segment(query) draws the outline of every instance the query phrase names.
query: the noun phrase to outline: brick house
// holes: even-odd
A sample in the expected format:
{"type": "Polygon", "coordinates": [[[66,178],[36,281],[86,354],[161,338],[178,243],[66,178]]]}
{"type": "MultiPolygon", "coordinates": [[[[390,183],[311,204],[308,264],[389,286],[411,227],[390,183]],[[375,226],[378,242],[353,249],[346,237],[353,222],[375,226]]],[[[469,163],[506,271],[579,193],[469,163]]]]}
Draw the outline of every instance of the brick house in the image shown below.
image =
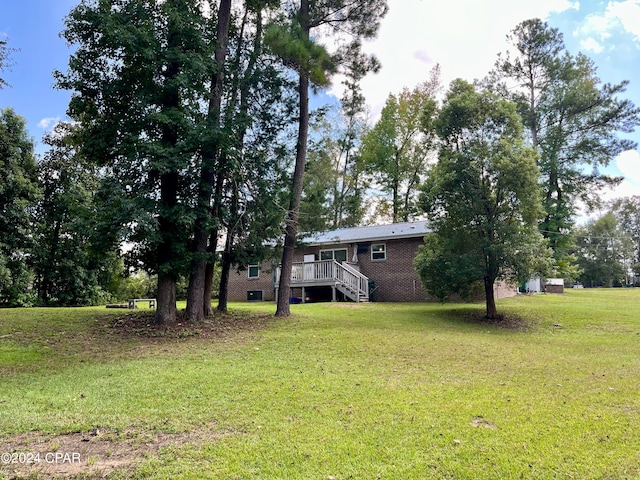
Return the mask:
{"type": "MultiPolygon", "coordinates": [[[[295,250],[291,286],[291,297],[305,301],[328,301],[345,300],[350,301],[419,302],[429,299],[413,266],[413,260],[428,230],[425,221],[412,222],[339,229],[306,237],[302,247],[295,250]]],[[[229,281],[229,301],[259,300],[272,301],[276,299],[279,273],[277,260],[269,260],[258,264],[251,265],[244,271],[232,271],[229,281]]],[[[516,289],[497,286],[496,298],[514,295],[516,289]]]]}

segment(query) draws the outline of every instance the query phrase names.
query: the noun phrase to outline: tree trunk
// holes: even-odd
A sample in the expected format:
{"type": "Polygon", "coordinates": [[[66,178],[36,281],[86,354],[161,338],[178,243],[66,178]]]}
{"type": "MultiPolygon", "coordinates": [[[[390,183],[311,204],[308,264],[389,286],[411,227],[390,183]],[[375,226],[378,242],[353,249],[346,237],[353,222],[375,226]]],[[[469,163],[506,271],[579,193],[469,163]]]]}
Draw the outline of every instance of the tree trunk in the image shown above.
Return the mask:
{"type": "Polygon", "coordinates": [[[175,292],[176,280],[172,264],[176,257],[174,250],[174,245],[178,226],[172,217],[175,213],[171,212],[177,204],[177,194],[179,174],[175,171],[166,173],[161,176],[161,211],[159,217],[159,232],[161,240],[157,250],[158,262],[158,272],[157,301],[155,319],[156,325],[175,321],[177,312],[176,307],[176,296],[175,292]]]}
{"type": "MultiPolygon", "coordinates": [[[[174,322],[177,314],[176,303],[176,276],[174,263],[177,256],[175,248],[177,242],[179,228],[176,209],[178,202],[178,192],[180,180],[180,174],[171,164],[171,159],[164,159],[167,170],[160,175],[160,197],[158,219],[158,231],[160,240],[157,250],[157,264],[158,272],[155,323],[160,324],[174,322]]],[[[179,88],[174,83],[180,72],[180,62],[176,58],[168,63],[165,74],[165,84],[173,84],[166,89],[161,104],[164,112],[180,108],[180,97],[179,88]]],[[[176,155],[175,149],[178,142],[178,131],[176,125],[166,121],[162,126],[162,143],[176,155]]],[[[168,38],[169,47],[175,47],[174,43],[179,42],[179,38],[176,34],[175,19],[171,19],[169,23],[168,38]]]]}
{"type": "Polygon", "coordinates": [[[399,165],[401,152],[397,151],[394,158],[394,172],[392,192],[393,200],[393,214],[392,223],[397,223],[399,218],[399,180],[400,172],[399,174],[400,167],[399,165]]]}
{"type": "MultiPolygon", "coordinates": [[[[230,252],[226,248],[222,255],[222,260],[221,273],[219,293],[217,309],[220,312],[228,312],[228,286],[231,268],[231,256],[230,252]]],[[[231,247],[229,244],[229,248],[231,247]]]]}
{"type": "Polygon", "coordinates": [[[221,275],[219,289],[217,310],[220,312],[227,312],[228,308],[228,286],[232,260],[232,253],[235,233],[239,219],[238,213],[239,191],[239,186],[236,178],[230,181],[232,192],[232,196],[229,208],[229,220],[228,224],[224,250],[222,254],[221,269],[221,275]]]}
{"type": "Polygon", "coordinates": [[[490,320],[495,320],[499,318],[495,301],[494,292],[494,287],[495,279],[486,277],[484,279],[485,294],[486,302],[486,318],[490,320]]]}
{"type": "Polygon", "coordinates": [[[206,279],[205,277],[207,261],[202,258],[200,252],[206,251],[207,244],[206,240],[202,241],[208,237],[203,221],[198,221],[195,230],[194,235],[193,248],[195,256],[192,261],[187,293],[187,297],[186,316],[188,320],[194,322],[204,319],[204,300],[206,279]]]}
{"type": "Polygon", "coordinates": [[[203,308],[204,316],[207,317],[211,316],[213,313],[212,301],[213,293],[213,278],[215,270],[215,264],[212,262],[207,262],[205,273],[204,301],[203,308]]]}
{"type": "MultiPolygon", "coordinates": [[[[529,68],[529,110],[530,132],[532,141],[532,145],[535,150],[538,151],[539,142],[538,138],[538,134],[537,115],[535,97],[535,82],[534,80],[535,76],[533,71],[533,67],[530,63],[529,68]]],[[[536,162],[539,164],[540,159],[536,162]]]]}
{"type": "MultiPolygon", "coordinates": [[[[58,260],[57,257],[57,249],[60,237],[61,221],[55,221],[52,237],[51,245],[48,258],[47,265],[52,266],[56,264],[58,260]]],[[[52,286],[50,269],[46,267],[42,273],[42,281],[40,287],[40,298],[44,306],[47,305],[49,301],[52,286]]]]}
{"type": "MultiPolygon", "coordinates": [[[[226,58],[230,20],[231,0],[221,0],[218,12],[217,27],[217,42],[216,46],[214,71],[211,78],[211,95],[208,110],[208,133],[211,137],[203,147],[201,175],[198,197],[198,213],[194,229],[193,250],[194,256],[191,267],[187,297],[187,318],[191,321],[198,321],[204,319],[205,301],[205,276],[207,260],[207,248],[210,231],[209,227],[211,194],[213,189],[215,176],[214,172],[219,155],[220,143],[220,126],[221,106],[223,94],[224,64],[226,58]]],[[[223,170],[222,166],[218,165],[219,171],[223,170]]]]}
{"type": "MultiPolygon", "coordinates": [[[[286,220],[285,236],[278,293],[276,315],[280,317],[286,317],[290,315],[290,305],[289,300],[294,249],[299,217],[299,210],[301,201],[306,157],[309,120],[309,84],[308,73],[300,68],[299,81],[299,108],[300,112],[298,130],[298,136],[296,150],[296,160],[293,178],[291,195],[286,220]]],[[[303,33],[303,40],[308,40],[310,31],[309,22],[309,0],[301,0],[300,13],[299,18],[303,33]]]]}
{"type": "MultiPolygon", "coordinates": [[[[229,98],[227,116],[225,120],[227,128],[231,129],[234,118],[239,126],[235,139],[237,152],[242,152],[248,127],[249,95],[252,84],[252,78],[259,55],[262,49],[262,12],[259,8],[256,12],[255,38],[252,52],[242,79],[240,76],[241,66],[242,42],[239,46],[233,69],[235,73],[229,98]],[[236,103],[238,92],[240,105],[236,113],[236,103]]],[[[228,312],[228,287],[231,268],[235,234],[239,220],[239,199],[242,181],[241,174],[236,169],[228,175],[234,175],[228,183],[231,190],[231,199],[229,221],[227,227],[227,236],[221,262],[221,275],[218,296],[218,303],[217,310],[221,312],[228,312]]],[[[246,11],[242,23],[240,37],[242,39],[248,12],[246,11]]]]}
{"type": "Polygon", "coordinates": [[[215,271],[215,261],[211,259],[214,257],[217,246],[217,239],[218,231],[217,228],[211,233],[207,250],[209,254],[209,259],[206,264],[205,271],[204,297],[203,300],[203,312],[205,317],[211,316],[213,313],[212,301],[213,289],[213,279],[215,271]]]}
{"type": "Polygon", "coordinates": [[[172,323],[176,321],[177,312],[176,305],[176,278],[171,272],[162,272],[158,274],[157,291],[157,301],[155,319],[155,323],[158,324],[172,323]]]}

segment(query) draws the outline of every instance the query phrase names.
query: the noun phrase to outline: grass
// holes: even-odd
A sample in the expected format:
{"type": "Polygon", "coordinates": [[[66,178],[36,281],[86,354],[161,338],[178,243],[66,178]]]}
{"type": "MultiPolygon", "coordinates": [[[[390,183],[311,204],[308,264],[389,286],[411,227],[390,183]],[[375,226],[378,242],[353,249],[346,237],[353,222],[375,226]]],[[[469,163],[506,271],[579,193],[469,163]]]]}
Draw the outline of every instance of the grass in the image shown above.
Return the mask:
{"type": "MultiPolygon", "coordinates": [[[[58,443],[60,452],[69,447],[69,437],[80,437],[96,427],[105,433],[80,446],[106,445],[104,450],[85,458],[85,468],[72,472],[80,477],[94,474],[105,457],[118,458],[124,445],[133,455],[113,470],[108,478],[334,479],[518,479],[640,479],[640,303],[638,290],[584,290],[562,295],[524,296],[499,302],[499,308],[510,317],[525,320],[508,328],[476,321],[483,305],[395,304],[313,304],[292,306],[293,317],[281,321],[268,318],[275,308],[269,304],[236,304],[237,316],[193,330],[165,331],[117,328],[129,317],[99,309],[0,310],[0,447],[27,450],[35,431],[58,443]]],[[[14,475],[39,475],[31,471],[0,467],[0,477],[14,475]]],[[[40,471],[42,478],[56,475],[40,471]]]]}

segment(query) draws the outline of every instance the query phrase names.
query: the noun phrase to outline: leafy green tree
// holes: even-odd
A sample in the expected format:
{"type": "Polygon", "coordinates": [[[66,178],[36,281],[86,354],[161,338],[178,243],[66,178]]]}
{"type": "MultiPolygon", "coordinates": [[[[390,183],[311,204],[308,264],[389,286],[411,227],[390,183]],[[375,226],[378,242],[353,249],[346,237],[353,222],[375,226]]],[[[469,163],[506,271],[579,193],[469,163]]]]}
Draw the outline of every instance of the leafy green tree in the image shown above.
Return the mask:
{"type": "Polygon", "coordinates": [[[335,143],[329,136],[324,136],[318,141],[310,141],[305,170],[304,184],[299,216],[299,230],[304,233],[319,232],[331,229],[331,222],[333,214],[330,195],[337,183],[337,173],[334,169],[334,163],[333,158],[335,143]]]}
{"type": "Polygon", "coordinates": [[[483,282],[486,301],[486,316],[489,320],[498,318],[494,295],[494,283],[499,280],[524,280],[536,271],[544,269],[548,254],[537,224],[543,213],[537,182],[538,173],[535,150],[524,146],[521,120],[514,104],[484,91],[476,91],[473,86],[461,80],[455,80],[451,85],[436,123],[436,130],[442,142],[437,163],[424,184],[419,204],[427,215],[433,232],[427,235],[414,262],[426,290],[443,300],[452,293],[468,294],[470,286],[479,281],[483,282]]]}
{"type": "Polygon", "coordinates": [[[514,48],[513,52],[499,57],[493,72],[485,83],[517,103],[532,145],[539,153],[540,182],[544,193],[545,216],[539,228],[548,239],[561,266],[571,249],[569,232],[580,200],[591,206],[598,203],[598,192],[603,188],[617,183],[621,179],[605,175],[599,168],[607,165],[620,152],[635,148],[634,142],[618,137],[619,132],[631,132],[640,122],[640,112],[631,101],[620,98],[625,91],[628,80],[615,85],[601,83],[596,73],[596,67],[592,60],[582,54],[572,55],[566,51],[561,33],[537,18],[520,23],[507,38],[514,48]]]}
{"type": "Polygon", "coordinates": [[[101,180],[97,167],[82,160],[72,142],[72,132],[74,128],[71,124],[59,123],[44,139],[44,143],[50,147],[38,165],[38,176],[41,195],[35,209],[34,238],[38,248],[34,249],[31,256],[40,303],[47,305],[92,305],[106,301],[109,295],[107,291],[115,252],[96,251],[94,230],[97,211],[94,196],[101,180]]]}
{"type": "Polygon", "coordinates": [[[577,230],[576,234],[578,246],[578,262],[582,272],[578,280],[587,287],[607,287],[620,286],[627,283],[631,270],[631,264],[630,260],[633,256],[633,243],[631,239],[620,227],[614,215],[610,212],[597,219],[590,221],[583,227],[577,230]]]}
{"type": "Polygon", "coordinates": [[[345,59],[343,83],[345,90],[341,100],[339,109],[319,109],[311,126],[313,133],[309,146],[300,215],[300,229],[305,232],[319,231],[360,225],[365,213],[364,198],[368,185],[360,152],[360,144],[367,127],[365,115],[365,99],[361,92],[360,82],[368,72],[375,72],[380,68],[376,58],[365,55],[360,51],[360,44],[356,41],[347,48],[344,54],[345,59]]]}
{"type": "MultiPolygon", "coordinates": [[[[210,297],[206,299],[207,255],[207,248],[211,233],[211,199],[216,183],[216,169],[218,173],[218,183],[222,185],[224,178],[225,165],[220,161],[222,146],[224,140],[221,122],[221,107],[224,95],[225,62],[229,37],[229,29],[231,21],[231,0],[220,0],[216,17],[214,62],[211,77],[206,125],[201,152],[202,159],[200,169],[200,176],[197,193],[197,205],[192,248],[194,255],[191,264],[186,312],[187,318],[194,322],[204,318],[205,312],[210,306],[210,297]]],[[[215,217],[213,221],[219,221],[215,217]]]]}
{"type": "Polygon", "coordinates": [[[359,40],[355,40],[345,50],[342,63],[344,79],[342,83],[345,89],[340,104],[336,135],[328,137],[327,151],[332,152],[334,179],[330,189],[331,221],[330,228],[334,229],[360,225],[365,213],[364,197],[368,184],[365,178],[365,168],[362,161],[361,148],[362,139],[367,128],[366,119],[366,103],[359,84],[367,74],[379,72],[380,64],[375,57],[363,54],[359,40]]]}
{"type": "Polygon", "coordinates": [[[203,100],[210,75],[210,51],[207,33],[207,23],[197,0],[117,0],[96,2],[84,0],[65,19],[64,38],[77,48],[70,59],[67,74],[57,73],[57,87],[74,91],[67,113],[80,125],[77,134],[82,156],[104,168],[109,179],[102,185],[103,211],[111,212],[113,229],[129,228],[129,239],[138,240],[137,249],[146,269],[158,275],[156,322],[160,323],[174,320],[176,316],[175,291],[177,278],[187,270],[193,209],[194,162],[198,157],[203,100]]]}
{"type": "Polygon", "coordinates": [[[634,251],[632,257],[632,267],[636,277],[640,277],[640,196],[634,196],[617,199],[611,206],[610,210],[618,222],[619,228],[632,240],[634,247],[634,251]]]}
{"type": "MultiPolygon", "coordinates": [[[[217,132],[218,140],[215,156],[215,170],[212,201],[208,211],[210,216],[207,266],[205,270],[204,315],[212,314],[211,297],[212,284],[209,280],[214,272],[212,259],[218,240],[218,233],[224,232],[225,243],[220,258],[218,301],[217,310],[226,312],[229,273],[232,265],[245,266],[247,256],[260,256],[255,237],[262,236],[264,241],[271,239],[275,228],[280,233],[282,213],[273,195],[279,195],[282,184],[281,173],[283,156],[290,151],[287,147],[293,108],[292,101],[293,84],[287,72],[264,45],[265,24],[277,2],[270,0],[244,2],[244,8],[234,9],[230,18],[228,46],[218,126],[211,125],[209,116],[207,130],[217,132]],[[279,217],[273,217],[276,210],[279,217]]],[[[196,315],[188,307],[187,312],[192,319],[198,319],[196,315]]]]}
{"type": "Polygon", "coordinates": [[[336,64],[341,58],[339,54],[332,56],[320,45],[312,40],[311,33],[314,29],[343,34],[347,33],[355,38],[370,38],[376,35],[380,20],[387,12],[386,0],[318,0],[301,0],[299,5],[291,3],[287,22],[279,25],[273,25],[267,33],[267,43],[286,65],[294,69],[298,75],[299,116],[295,163],[293,175],[290,199],[285,220],[285,235],[276,316],[290,316],[289,300],[290,280],[303,186],[304,170],[306,163],[309,120],[309,90],[310,82],[318,86],[328,85],[330,74],[335,71],[336,64]]]}
{"type": "Polygon", "coordinates": [[[24,306],[32,303],[35,296],[32,290],[32,273],[28,263],[29,256],[33,247],[33,235],[32,228],[34,203],[39,195],[33,142],[28,136],[26,129],[26,121],[11,109],[0,110],[0,306],[24,306]]]}
{"type": "Polygon", "coordinates": [[[391,217],[393,222],[408,221],[414,217],[416,212],[414,197],[426,171],[429,157],[433,152],[435,136],[433,129],[433,120],[437,111],[435,98],[440,88],[440,79],[439,66],[432,70],[430,79],[411,90],[405,88],[398,97],[390,94],[382,110],[380,119],[363,139],[362,152],[363,161],[368,171],[382,191],[389,196],[389,201],[392,207],[391,217]]]}

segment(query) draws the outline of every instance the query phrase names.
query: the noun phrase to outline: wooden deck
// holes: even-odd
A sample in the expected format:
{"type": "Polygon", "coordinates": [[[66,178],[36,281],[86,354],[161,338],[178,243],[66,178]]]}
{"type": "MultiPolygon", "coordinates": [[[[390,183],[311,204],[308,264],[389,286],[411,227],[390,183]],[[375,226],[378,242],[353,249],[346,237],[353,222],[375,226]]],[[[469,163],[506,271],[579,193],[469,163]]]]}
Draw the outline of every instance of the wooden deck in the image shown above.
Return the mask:
{"type": "MultiPolygon", "coordinates": [[[[333,301],[336,301],[336,292],[340,291],[348,298],[356,302],[369,302],[369,279],[356,270],[352,267],[345,263],[340,263],[334,260],[323,260],[311,262],[294,262],[291,274],[291,288],[302,288],[303,292],[303,302],[305,295],[305,289],[308,287],[325,286],[331,286],[333,293],[333,301]]],[[[278,268],[276,278],[276,288],[279,283],[280,275],[280,270],[278,268]]]]}

